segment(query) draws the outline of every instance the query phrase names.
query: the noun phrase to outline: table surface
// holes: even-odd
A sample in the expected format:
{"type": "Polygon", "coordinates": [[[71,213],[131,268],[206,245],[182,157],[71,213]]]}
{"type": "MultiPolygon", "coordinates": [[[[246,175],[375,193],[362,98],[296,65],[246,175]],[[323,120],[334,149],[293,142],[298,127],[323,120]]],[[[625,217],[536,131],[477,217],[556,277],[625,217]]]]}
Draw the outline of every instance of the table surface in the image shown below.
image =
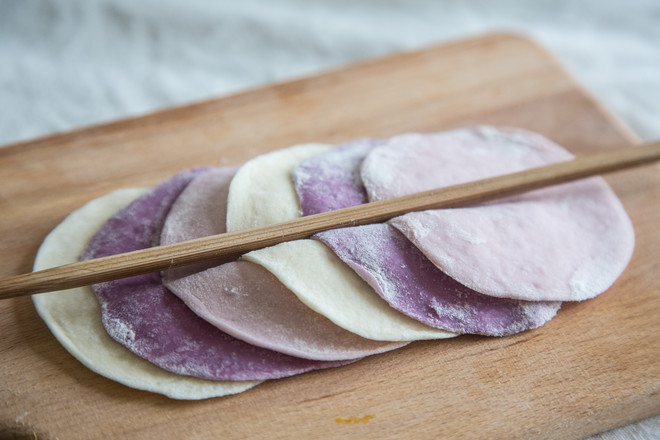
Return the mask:
{"type": "MultiPolygon", "coordinates": [[[[121,386],[86,370],[60,347],[37,316],[27,297],[1,302],[0,375],[0,432],[69,438],[106,438],[184,436],[199,438],[292,437],[400,438],[404,434],[453,437],[469,432],[471,438],[578,438],[660,412],[660,344],[659,340],[660,281],[653,277],[660,261],[656,224],[660,221],[658,166],[650,166],[631,172],[620,172],[607,177],[628,211],[636,228],[637,248],[629,268],[610,290],[594,300],[564,306],[555,320],[540,329],[507,338],[461,337],[443,342],[417,342],[395,352],[371,357],[347,367],[268,382],[238,396],[183,403],[121,386]],[[337,418],[367,421],[342,425],[337,418]]],[[[0,276],[28,272],[40,241],[67,213],[94,197],[120,187],[150,185],[182,169],[211,164],[239,164],[260,153],[307,141],[338,143],[363,136],[382,137],[408,131],[428,132],[475,124],[512,125],[538,131],[579,154],[633,144],[636,138],[599,104],[586,94],[544,50],[525,39],[509,35],[490,36],[380,59],[309,78],[142,117],[52,137],[0,150],[1,202],[0,242],[9,258],[0,261],[0,276]]]]}

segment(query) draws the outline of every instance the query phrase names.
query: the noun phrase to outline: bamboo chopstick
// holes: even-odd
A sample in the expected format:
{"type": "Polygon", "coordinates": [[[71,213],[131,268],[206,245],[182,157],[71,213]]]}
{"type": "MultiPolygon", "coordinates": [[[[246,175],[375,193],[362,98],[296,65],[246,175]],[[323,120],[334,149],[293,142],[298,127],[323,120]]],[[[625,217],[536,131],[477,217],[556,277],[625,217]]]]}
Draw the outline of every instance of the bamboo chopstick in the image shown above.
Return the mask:
{"type": "Polygon", "coordinates": [[[408,212],[432,209],[461,207],[590,176],[623,169],[660,160],[660,141],[636,147],[623,148],[524,171],[367,204],[300,218],[271,226],[228,233],[96,259],[79,262],[0,280],[0,299],[66,289],[212,260],[224,260],[235,258],[247,252],[286,241],[307,238],[316,233],[329,229],[381,222],[408,212]]]}

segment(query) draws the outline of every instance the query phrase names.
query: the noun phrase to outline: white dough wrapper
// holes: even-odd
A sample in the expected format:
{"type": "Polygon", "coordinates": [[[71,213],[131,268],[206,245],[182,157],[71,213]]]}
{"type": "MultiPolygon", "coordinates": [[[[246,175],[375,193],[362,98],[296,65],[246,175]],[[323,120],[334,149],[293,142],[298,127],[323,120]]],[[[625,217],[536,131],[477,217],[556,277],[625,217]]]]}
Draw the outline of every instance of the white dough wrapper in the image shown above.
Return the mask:
{"type": "MultiPolygon", "coordinates": [[[[309,240],[301,240],[286,243],[246,254],[243,259],[259,264],[271,272],[305,304],[339,326],[364,338],[381,341],[407,341],[419,339],[435,339],[451,337],[456,335],[426,326],[396,311],[380,298],[374,290],[360,278],[326,246],[320,242],[309,240]]],[[[230,184],[227,208],[227,232],[268,225],[298,218],[301,214],[298,200],[291,176],[292,169],[302,161],[329,150],[333,146],[318,144],[302,144],[256,157],[241,167],[230,184]]]]}
{"type": "MultiPolygon", "coordinates": [[[[88,286],[64,291],[33,295],[33,302],[38,313],[55,337],[65,348],[72,355],[87,367],[98,374],[132,388],[158,393],[174,399],[193,400],[236,394],[258,385],[260,381],[213,381],[178,375],[165,371],[138,357],[108,336],[101,322],[101,311],[94,293],[88,286]]],[[[34,270],[40,270],[60,265],[76,262],[94,233],[116,212],[144,193],[147,189],[127,189],[113,192],[90,202],[73,212],[46,237],[39,250],[34,263],[34,270]]]]}
{"type": "Polygon", "coordinates": [[[245,163],[237,172],[230,184],[227,207],[227,232],[265,226],[290,220],[300,217],[300,209],[296,192],[290,175],[293,167],[303,160],[322,153],[334,147],[326,144],[309,143],[297,145],[284,149],[261,155],[245,163]]]}
{"type": "Polygon", "coordinates": [[[427,326],[397,311],[390,306],[360,277],[325,245],[318,241],[310,239],[287,242],[245,254],[242,258],[261,265],[270,271],[304,303],[313,310],[325,316],[339,326],[368,339],[387,341],[397,341],[442,339],[456,336],[456,334],[427,326]]]}

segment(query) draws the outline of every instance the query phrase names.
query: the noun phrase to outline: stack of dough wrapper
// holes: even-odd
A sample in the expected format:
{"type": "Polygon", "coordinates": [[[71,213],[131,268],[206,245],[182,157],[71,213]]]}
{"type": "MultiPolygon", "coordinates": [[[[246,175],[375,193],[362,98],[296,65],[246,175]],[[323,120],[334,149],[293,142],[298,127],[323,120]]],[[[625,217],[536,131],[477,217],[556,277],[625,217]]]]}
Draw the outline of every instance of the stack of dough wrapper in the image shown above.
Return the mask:
{"type": "MultiPolygon", "coordinates": [[[[634,246],[633,227],[619,200],[602,178],[594,177],[470,207],[409,213],[384,223],[329,230],[311,237],[253,251],[232,262],[219,265],[201,264],[32,297],[38,312],[60,343],[87,367],[122,384],[179,399],[200,399],[238,393],[267,380],[353,363],[362,358],[395,350],[417,340],[443,339],[465,334],[502,337],[537,328],[555,317],[563,301],[583,301],[606,291],[628,265],[634,246]]],[[[46,237],[36,258],[34,270],[237,230],[270,225],[309,215],[522,170],[571,159],[571,153],[540,135],[519,129],[482,126],[432,134],[405,134],[386,139],[361,139],[340,145],[302,144],[256,157],[238,168],[212,167],[181,172],[151,189],[125,189],[97,198],[73,213],[46,237]]]]}

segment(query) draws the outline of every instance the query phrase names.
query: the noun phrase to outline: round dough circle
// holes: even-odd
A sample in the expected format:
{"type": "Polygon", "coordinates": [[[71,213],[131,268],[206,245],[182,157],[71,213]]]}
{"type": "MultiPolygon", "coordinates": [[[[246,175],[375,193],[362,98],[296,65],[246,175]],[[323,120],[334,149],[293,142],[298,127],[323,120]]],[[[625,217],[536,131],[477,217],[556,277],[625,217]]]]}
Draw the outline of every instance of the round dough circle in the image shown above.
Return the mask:
{"type": "MultiPolygon", "coordinates": [[[[101,311],[94,294],[89,286],[63,291],[34,295],[33,300],[36,310],[57,340],[64,346],[67,351],[87,367],[98,374],[132,388],[159,393],[174,399],[193,400],[236,394],[258,385],[261,381],[213,381],[177,375],[161,369],[135,355],[107,335],[101,321],[101,311]]],[[[68,216],[46,237],[39,250],[34,263],[34,271],[78,261],[78,257],[85,249],[90,238],[113,214],[147,191],[146,189],[127,189],[117,191],[91,201],[68,216]]]]}
{"type": "MultiPolygon", "coordinates": [[[[261,265],[271,272],[305,304],[339,326],[362,337],[378,341],[407,341],[419,339],[435,339],[453,337],[455,334],[424,325],[398,312],[385,303],[372,288],[361,279],[324,244],[313,240],[296,240],[245,254],[242,259],[261,265]]],[[[331,150],[331,146],[315,144],[302,144],[260,156],[246,163],[237,173],[230,185],[227,210],[227,231],[231,231],[268,225],[298,218],[301,213],[291,173],[295,166],[304,160],[331,150]]]]}
{"type": "MultiPolygon", "coordinates": [[[[199,317],[165,287],[158,273],[149,273],[100,283],[92,286],[102,310],[102,322],[108,335],[137,355],[170,372],[212,380],[228,380],[237,381],[275,379],[318,369],[346,365],[346,361],[316,361],[294,357],[252,345],[228,335],[199,317]]],[[[158,244],[163,222],[174,200],[191,181],[206,170],[199,169],[180,173],[162,182],[111,217],[94,235],[81,258],[89,259],[149,248],[158,244]]]]}
{"type": "MultiPolygon", "coordinates": [[[[471,333],[492,336],[504,336],[540,326],[556,315],[560,302],[529,302],[496,298],[480,294],[462,285],[446,275],[424,256],[410,241],[388,224],[371,224],[355,227],[333,229],[316,234],[312,238],[321,241],[332,249],[334,253],[372,287],[391,307],[408,316],[429,326],[460,334],[471,333]]],[[[309,215],[361,204],[368,201],[366,191],[360,177],[361,164],[370,152],[387,141],[363,139],[348,143],[304,161],[293,169],[292,175],[301,203],[303,215],[309,215]]]]}
{"type": "Polygon", "coordinates": [[[293,167],[303,160],[331,149],[331,145],[310,143],[297,145],[284,149],[261,155],[245,163],[236,173],[230,184],[227,206],[227,232],[231,232],[251,228],[266,226],[294,219],[300,217],[300,207],[290,174],[293,167]]]}
{"type": "MultiPolygon", "coordinates": [[[[471,207],[412,212],[393,219],[388,222],[405,235],[442,271],[465,286],[489,296],[530,301],[579,301],[594,297],[608,289],[628,265],[634,249],[634,229],[623,206],[605,180],[599,177],[590,178],[545,188],[471,207]]],[[[412,193],[523,170],[571,159],[572,155],[560,146],[538,134],[521,129],[494,127],[478,127],[428,135],[410,134],[397,136],[368,155],[362,166],[362,177],[371,201],[406,195],[412,193]]]]}
{"type": "Polygon", "coordinates": [[[369,339],[385,341],[402,341],[453,338],[456,334],[427,326],[393,309],[361,278],[323,243],[310,239],[287,242],[245,254],[242,259],[262,265],[272,273],[285,285],[298,296],[301,301],[311,308],[347,330],[369,339]]]}
{"type": "MultiPolygon", "coordinates": [[[[326,361],[351,360],[397,348],[404,344],[369,340],[349,332],[307,307],[271,273],[261,266],[245,261],[235,261],[207,268],[194,265],[162,272],[162,283],[199,316],[227,334],[253,345],[297,357],[326,361]]],[[[208,171],[191,182],[175,201],[166,218],[161,235],[161,245],[218,234],[225,233],[226,203],[228,187],[235,170],[220,168],[208,171]]]]}

